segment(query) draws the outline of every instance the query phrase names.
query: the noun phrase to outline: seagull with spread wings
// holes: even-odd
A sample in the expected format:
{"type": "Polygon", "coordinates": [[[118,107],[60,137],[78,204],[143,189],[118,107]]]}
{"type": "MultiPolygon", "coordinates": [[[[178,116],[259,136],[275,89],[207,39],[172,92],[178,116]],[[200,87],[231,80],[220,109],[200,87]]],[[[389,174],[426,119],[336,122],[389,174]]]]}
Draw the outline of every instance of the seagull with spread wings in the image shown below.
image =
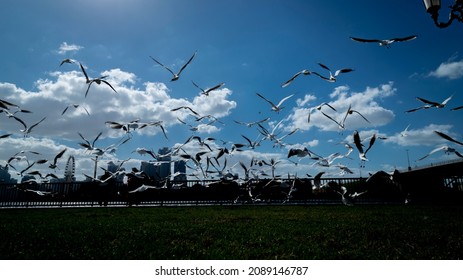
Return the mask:
{"type": "Polygon", "coordinates": [[[353,71],[353,69],[349,68],[345,68],[334,71],[334,75],[331,71],[329,67],[321,63],[318,63],[318,65],[327,70],[328,70],[329,74],[329,77],[324,76],[316,72],[311,72],[311,73],[316,75],[325,80],[329,82],[336,82],[338,75],[342,73],[347,73],[353,71]]]}
{"type": "Polygon", "coordinates": [[[182,72],[191,62],[195,56],[197,52],[194,52],[190,59],[184,64],[178,72],[179,73],[174,73],[171,69],[167,67],[157,60],[151,56],[150,57],[151,59],[164,68],[172,74],[173,76],[171,80],[171,81],[175,81],[179,79],[182,72]]]}
{"type": "Polygon", "coordinates": [[[44,117],[38,122],[30,126],[28,126],[25,122],[20,119],[16,117],[13,118],[15,119],[19,122],[24,126],[24,129],[19,130],[24,133],[24,137],[26,137],[31,133],[32,129],[38,125],[46,119],[46,117],[44,117]]]}
{"type": "Polygon", "coordinates": [[[441,109],[439,108],[444,108],[448,102],[452,99],[453,95],[451,95],[442,102],[441,103],[433,101],[430,101],[426,99],[420,97],[416,97],[416,99],[426,104],[423,106],[408,110],[405,112],[413,112],[422,109],[436,108],[441,109]]]}
{"type": "Polygon", "coordinates": [[[295,74],[288,80],[281,85],[281,87],[286,87],[294,81],[297,77],[301,75],[305,75],[306,76],[311,74],[311,71],[304,69],[300,71],[295,74]]]}
{"type": "Polygon", "coordinates": [[[358,111],[353,109],[351,105],[350,104],[347,110],[343,120],[342,123],[341,122],[343,129],[345,126],[345,122],[348,116],[348,115],[352,115],[354,113],[358,114],[361,117],[367,122],[370,123],[370,121],[363,115],[358,111]]]}
{"type": "Polygon", "coordinates": [[[271,110],[277,112],[281,111],[284,107],[282,107],[282,105],[285,101],[295,95],[293,94],[287,96],[280,100],[278,104],[276,105],[271,101],[266,98],[260,94],[258,93],[256,93],[258,96],[266,101],[272,106],[271,110]]]}
{"type": "Polygon", "coordinates": [[[463,155],[455,149],[449,146],[445,145],[443,146],[441,146],[434,149],[424,156],[420,158],[417,160],[415,161],[420,161],[435,153],[440,151],[444,151],[447,154],[453,153],[457,155],[458,157],[463,158],[463,155]]]}
{"type": "Polygon", "coordinates": [[[264,119],[259,121],[251,122],[243,122],[235,120],[234,121],[235,123],[245,125],[248,127],[252,127],[254,125],[268,121],[270,118],[268,117],[264,119]]]}
{"type": "Polygon", "coordinates": [[[98,78],[94,78],[90,79],[87,74],[85,69],[81,63],[79,63],[80,65],[80,67],[86,79],[86,82],[88,85],[85,95],[86,98],[92,84],[94,83],[98,84],[98,85],[102,83],[102,82],[109,86],[116,94],[117,92],[111,84],[105,80],[108,77],[106,76],[102,76],[98,78]]]}
{"type": "Polygon", "coordinates": [[[88,116],[89,115],[90,115],[89,111],[84,107],[78,104],[71,104],[69,105],[65,108],[61,114],[62,115],[64,115],[66,112],[70,107],[74,107],[74,109],[76,109],[80,107],[84,109],[88,116]]]}
{"type": "Polygon", "coordinates": [[[53,163],[50,163],[49,166],[50,169],[56,169],[57,167],[57,163],[58,159],[62,157],[63,155],[67,150],[67,148],[65,148],[59,152],[54,158],[54,159],[53,163]]]}
{"type": "Polygon", "coordinates": [[[395,42],[403,42],[413,40],[417,38],[417,36],[416,35],[412,35],[410,36],[403,37],[399,38],[383,39],[367,39],[355,37],[349,37],[353,40],[358,42],[367,43],[378,43],[380,47],[381,46],[385,46],[386,48],[390,48],[390,45],[395,42]]]}
{"type": "Polygon", "coordinates": [[[368,148],[365,150],[363,150],[363,145],[359,135],[358,131],[354,131],[353,135],[354,143],[359,153],[359,157],[362,162],[369,160],[366,157],[367,152],[371,149],[376,140],[376,133],[374,133],[370,140],[368,148]]]}
{"type": "Polygon", "coordinates": [[[210,88],[204,89],[200,87],[194,82],[192,80],[193,85],[199,89],[201,90],[201,94],[206,95],[204,96],[209,96],[209,93],[220,88],[221,87],[226,83],[222,82],[210,88]]]}

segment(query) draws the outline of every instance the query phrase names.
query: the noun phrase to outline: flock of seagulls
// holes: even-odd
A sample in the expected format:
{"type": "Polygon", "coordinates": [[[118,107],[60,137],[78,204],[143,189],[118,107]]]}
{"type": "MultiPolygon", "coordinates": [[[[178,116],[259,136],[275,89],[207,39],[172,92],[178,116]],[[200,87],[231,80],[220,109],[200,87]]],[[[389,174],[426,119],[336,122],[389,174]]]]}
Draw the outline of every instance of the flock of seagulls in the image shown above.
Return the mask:
{"type": "MultiPolygon", "coordinates": [[[[236,124],[245,126],[256,133],[258,137],[251,137],[241,134],[243,143],[231,143],[227,141],[222,141],[222,146],[217,144],[217,139],[210,137],[202,138],[194,134],[198,130],[198,126],[192,125],[179,118],[180,123],[188,125],[193,134],[182,143],[174,146],[169,154],[159,155],[149,149],[141,147],[135,149],[133,153],[151,156],[153,160],[160,162],[166,157],[175,157],[172,161],[177,160],[185,161],[192,172],[187,175],[199,178],[210,178],[212,173],[220,177],[227,173],[233,172],[235,167],[240,166],[245,176],[245,180],[239,182],[250,182],[251,178],[271,177],[272,181],[278,181],[281,175],[275,175],[276,168],[281,161],[273,159],[267,160],[253,158],[248,165],[240,161],[232,166],[228,166],[230,156],[246,149],[257,149],[263,142],[268,141],[275,147],[283,147],[288,146],[287,138],[298,132],[297,128],[288,132],[283,126],[284,119],[271,123],[271,117],[266,117],[259,120],[253,120],[248,122],[233,120],[236,124]],[[195,152],[187,152],[186,145],[196,147],[195,152]]],[[[350,155],[356,147],[361,167],[368,161],[367,154],[373,147],[378,137],[376,133],[365,139],[360,138],[359,132],[355,130],[352,134],[352,141],[344,144],[348,151],[344,154],[336,152],[326,156],[319,155],[305,147],[288,149],[287,159],[295,157],[299,160],[293,163],[297,164],[304,158],[310,158],[316,166],[338,168],[341,175],[354,173],[349,167],[340,163],[334,164],[335,161],[344,158],[351,159],[350,155]]],[[[128,122],[109,120],[104,123],[110,129],[123,131],[127,138],[121,139],[119,143],[102,148],[95,145],[103,133],[101,132],[91,141],[87,140],[79,131],[78,135],[83,140],[78,145],[95,156],[101,156],[107,153],[113,153],[120,146],[131,140],[135,131],[154,126],[160,128],[165,138],[168,139],[167,134],[162,121],[142,122],[139,118],[128,122]]],[[[333,117],[332,113],[341,113],[332,104],[325,102],[319,105],[309,109],[307,121],[311,122],[310,115],[313,110],[317,110],[325,117],[337,124],[340,129],[347,129],[346,120],[352,115],[357,115],[366,123],[370,124],[370,120],[358,110],[349,105],[348,110],[339,117],[333,117]]],[[[319,67],[326,71],[326,75],[315,71],[304,69],[297,72],[292,77],[281,84],[283,88],[290,86],[297,78],[304,76],[316,76],[327,82],[335,83],[340,75],[354,71],[352,68],[341,68],[333,71],[326,64],[318,63],[319,67]]],[[[19,115],[33,113],[5,100],[0,99],[0,112],[20,123],[22,128],[23,137],[28,137],[34,128],[42,123],[46,117],[31,125],[26,124],[19,115]]],[[[115,94],[119,92],[106,80],[109,76],[103,76],[96,78],[90,78],[81,62],[68,58],[61,61],[59,65],[70,64],[78,65],[83,75],[87,86],[84,96],[86,98],[93,84],[99,85],[104,84],[110,88],[115,94]]],[[[318,173],[313,179],[314,189],[331,188],[339,194],[344,204],[352,206],[354,198],[364,193],[349,193],[344,186],[335,187],[321,184],[321,176],[327,172],[323,171],[318,173]]],[[[170,110],[175,113],[180,110],[189,112],[189,116],[193,116],[197,124],[209,125],[221,121],[212,115],[201,116],[196,108],[192,108],[188,106],[179,106],[170,110]]],[[[417,35],[381,40],[350,37],[353,41],[367,43],[377,43],[388,48],[394,43],[415,40],[417,35]]],[[[170,82],[178,81],[185,70],[193,61],[197,54],[196,50],[189,59],[175,72],[153,57],[149,56],[155,63],[169,72],[172,76],[170,82]]],[[[291,94],[275,102],[259,93],[255,93],[259,98],[270,105],[270,112],[278,113],[284,110],[284,103],[296,94],[291,94]]],[[[419,97],[416,98],[425,105],[405,111],[409,113],[422,109],[435,108],[444,108],[454,95],[439,103],[419,97]]],[[[55,176],[53,172],[44,176],[37,171],[30,171],[35,165],[44,164],[48,159],[43,159],[29,163],[25,169],[18,171],[21,176],[28,174],[43,179],[55,176]]],[[[223,87],[226,83],[222,82],[208,88],[203,88],[191,80],[194,87],[200,90],[200,94],[207,97],[215,91],[223,87]]],[[[430,155],[439,151],[454,153],[459,157],[463,157],[459,152],[446,145],[435,149],[418,160],[422,160],[430,155]]],[[[58,168],[58,161],[66,153],[67,149],[62,149],[49,164],[49,168],[53,170],[58,168]]],[[[117,172],[112,174],[104,180],[83,174],[88,178],[95,181],[104,182],[117,175],[122,174],[122,165],[126,160],[120,164],[117,172]]],[[[81,108],[90,116],[89,110],[80,104],[70,104],[61,112],[62,116],[71,108],[77,109],[81,108]]],[[[463,145],[463,143],[441,132],[435,131],[437,135],[451,142],[463,145]]],[[[15,169],[13,162],[24,158],[17,153],[8,160],[8,165],[15,169]]],[[[141,192],[154,187],[144,184],[131,192],[141,192]]],[[[135,176],[144,176],[140,171],[133,169],[129,173],[135,176]]],[[[0,135],[0,139],[10,137],[10,134],[0,135]]],[[[408,127],[400,134],[405,138],[408,127]]],[[[451,110],[463,109],[461,105],[451,110]]]]}

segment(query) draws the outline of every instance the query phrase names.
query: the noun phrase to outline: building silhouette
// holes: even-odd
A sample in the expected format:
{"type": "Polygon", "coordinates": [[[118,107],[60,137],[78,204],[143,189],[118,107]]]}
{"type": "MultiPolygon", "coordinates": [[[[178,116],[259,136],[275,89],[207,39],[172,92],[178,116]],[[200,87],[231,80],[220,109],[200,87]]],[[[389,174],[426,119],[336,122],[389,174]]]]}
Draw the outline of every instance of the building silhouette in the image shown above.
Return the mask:
{"type": "Polygon", "coordinates": [[[178,181],[185,181],[187,180],[186,169],[186,162],[182,160],[181,160],[174,162],[174,173],[181,173],[173,178],[173,180],[178,181]]]}
{"type": "Polygon", "coordinates": [[[159,158],[157,164],[158,168],[159,180],[163,180],[170,176],[171,174],[171,154],[170,156],[171,151],[169,147],[165,147],[158,150],[159,158]]]}
{"type": "Polygon", "coordinates": [[[16,183],[17,181],[16,179],[12,178],[11,179],[11,175],[8,171],[8,165],[2,166],[1,164],[0,167],[0,183],[7,183],[5,184],[12,183],[16,183]]]}

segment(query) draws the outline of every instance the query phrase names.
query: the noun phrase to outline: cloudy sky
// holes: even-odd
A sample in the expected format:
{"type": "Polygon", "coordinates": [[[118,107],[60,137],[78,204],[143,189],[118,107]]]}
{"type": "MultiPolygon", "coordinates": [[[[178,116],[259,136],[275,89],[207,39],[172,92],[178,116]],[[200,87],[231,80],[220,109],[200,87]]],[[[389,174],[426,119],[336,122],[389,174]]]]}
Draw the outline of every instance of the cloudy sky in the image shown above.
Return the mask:
{"type": "MultiPolygon", "coordinates": [[[[242,173],[239,160],[247,164],[253,159],[279,161],[275,170],[280,175],[295,174],[302,177],[324,171],[333,176],[341,176],[338,163],[350,168],[356,176],[379,170],[406,169],[409,161],[413,167],[454,159],[457,155],[438,152],[418,161],[435,148],[448,145],[463,152],[463,148],[436,136],[435,129],[462,141],[462,110],[449,110],[463,104],[463,57],[461,41],[463,28],[457,21],[447,29],[436,28],[421,1],[381,1],[372,6],[370,1],[279,1],[275,0],[201,1],[176,0],[168,1],[133,0],[129,1],[86,0],[74,1],[43,1],[9,0],[1,2],[0,27],[2,36],[0,74],[0,98],[33,113],[18,112],[16,107],[8,108],[29,127],[46,117],[24,138],[23,125],[4,111],[0,116],[0,135],[13,134],[0,140],[0,164],[5,165],[8,159],[20,151],[19,158],[10,163],[19,171],[38,159],[52,160],[59,151],[67,149],[56,170],[48,170],[48,164],[34,166],[31,170],[62,175],[66,159],[71,155],[76,156],[76,176],[81,179],[84,174],[92,174],[93,154],[80,146],[80,134],[91,142],[101,132],[101,137],[94,143],[97,148],[116,147],[114,152],[101,156],[100,166],[109,161],[129,160],[123,164],[126,168],[139,167],[141,160],[150,160],[149,156],[133,152],[140,147],[157,152],[161,147],[178,147],[192,135],[216,138],[208,143],[212,150],[203,156],[216,156],[217,149],[247,143],[242,134],[255,142],[263,139],[262,130],[256,125],[249,127],[235,121],[249,123],[269,118],[262,126],[280,138],[291,132],[279,145],[266,138],[254,149],[245,147],[219,159],[220,170],[227,158],[226,170],[242,173]],[[326,159],[333,153],[347,154],[346,142],[355,148],[348,157],[336,159],[330,167],[323,167],[311,158],[287,157],[289,148],[305,148],[326,159]],[[333,71],[347,67],[355,71],[340,74],[334,84],[314,75],[300,75],[287,87],[280,86],[302,69],[329,75],[318,63],[328,66],[333,71]],[[377,134],[377,140],[367,155],[368,160],[363,168],[351,137],[357,130],[366,148],[372,135],[377,134]],[[165,130],[167,139],[158,125],[126,132],[108,127],[107,121],[127,123],[136,120],[140,123],[160,122],[165,130]],[[388,48],[372,43],[355,42],[349,38],[389,39],[417,35],[416,40],[394,43],[388,48]],[[445,107],[424,109],[408,113],[404,112],[424,105],[416,96],[439,103],[451,96],[445,107]],[[117,93],[104,83],[92,83],[85,98],[88,85],[78,63],[82,64],[90,78],[106,77],[117,93]],[[176,81],[171,81],[172,74],[155,62],[150,55],[177,73],[195,52],[194,58],[176,81]],[[275,103],[290,95],[279,112],[271,111],[271,105],[255,93],[275,103]],[[348,116],[342,130],[335,121],[341,122],[349,106],[363,115],[368,121],[354,113],[348,116]],[[205,96],[192,82],[205,89],[224,83],[221,87],[205,96]],[[199,120],[187,109],[171,110],[185,105],[206,118],[199,120]],[[66,57],[78,62],[59,65],[66,57]],[[326,106],[314,109],[322,103],[329,103],[336,111],[326,106]],[[129,137],[130,141],[117,145],[129,137]],[[401,134],[408,127],[405,136],[401,134]]],[[[209,150],[193,140],[180,154],[209,150]]],[[[12,176],[18,178],[16,172],[10,168],[12,176]]]]}

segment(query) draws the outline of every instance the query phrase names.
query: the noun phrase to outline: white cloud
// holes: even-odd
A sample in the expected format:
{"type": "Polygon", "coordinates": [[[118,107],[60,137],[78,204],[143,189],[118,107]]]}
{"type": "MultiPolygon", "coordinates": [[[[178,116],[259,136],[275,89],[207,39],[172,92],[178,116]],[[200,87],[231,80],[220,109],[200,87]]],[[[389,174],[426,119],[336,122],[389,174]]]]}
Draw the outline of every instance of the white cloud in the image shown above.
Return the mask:
{"type": "MultiPolygon", "coordinates": [[[[36,81],[34,90],[28,91],[9,83],[0,83],[0,90],[3,99],[32,112],[28,113],[17,112],[15,116],[21,119],[28,125],[32,124],[45,117],[44,121],[33,129],[30,137],[23,138],[20,131],[23,127],[21,123],[14,119],[1,114],[1,134],[12,133],[10,138],[1,139],[0,159],[7,159],[18,150],[35,149],[48,159],[52,159],[57,152],[67,144],[68,148],[65,157],[72,154],[76,155],[76,167],[82,173],[93,174],[93,166],[90,155],[80,148],[77,143],[82,141],[77,132],[81,133],[89,139],[93,139],[98,133],[103,132],[97,146],[115,144],[118,140],[112,138],[124,136],[124,131],[110,129],[105,123],[106,121],[129,122],[138,118],[142,122],[161,121],[166,130],[173,126],[183,126],[176,118],[187,118],[189,113],[181,111],[172,112],[171,109],[180,106],[189,106],[196,109],[200,114],[222,117],[229,115],[236,106],[236,102],[230,99],[232,91],[226,88],[211,92],[209,96],[197,96],[191,101],[184,98],[178,98],[170,96],[170,90],[165,84],[156,82],[147,82],[137,87],[138,79],[135,74],[118,69],[110,69],[99,74],[107,77],[107,81],[116,89],[117,93],[105,84],[92,83],[87,97],[84,96],[88,86],[81,71],[57,72],[50,73],[48,78],[36,81]],[[64,115],[61,114],[66,107],[69,107],[64,115]],[[74,103],[80,106],[74,108],[74,103]]],[[[203,123],[195,122],[199,132],[212,133],[220,130],[222,124],[218,123],[210,125],[203,123]]],[[[145,135],[163,137],[160,127],[148,127],[136,132],[145,135]]],[[[117,160],[113,154],[102,159],[102,165],[108,160],[117,160]]],[[[18,169],[25,166],[26,162],[17,162],[18,169]]],[[[49,171],[46,166],[38,166],[42,172],[49,171]]],[[[134,160],[134,166],[139,167],[139,161],[134,160]]],[[[0,164],[6,164],[0,160],[0,164]]],[[[12,112],[17,109],[12,108],[12,112]]]]}
{"type": "Polygon", "coordinates": [[[459,61],[453,62],[445,62],[440,64],[436,70],[430,72],[429,75],[438,78],[458,79],[462,77],[463,77],[463,60],[459,61]]]}
{"type": "Polygon", "coordinates": [[[67,54],[69,52],[76,52],[83,48],[84,47],[74,44],[69,44],[66,42],[62,42],[58,50],[58,53],[61,54],[67,54]]]}
{"type": "Polygon", "coordinates": [[[446,141],[437,135],[434,131],[439,131],[452,136],[454,135],[450,132],[452,125],[429,124],[425,126],[420,128],[414,128],[410,126],[404,136],[400,135],[402,131],[398,132],[393,135],[388,136],[386,142],[396,144],[402,146],[414,146],[418,147],[425,146],[432,146],[440,143],[444,143],[446,141]]]}
{"type": "MultiPolygon", "coordinates": [[[[381,106],[379,102],[383,99],[394,95],[396,91],[392,82],[372,88],[368,87],[362,92],[352,92],[349,87],[345,86],[336,87],[330,95],[331,101],[327,102],[337,110],[334,111],[328,107],[324,107],[320,110],[313,109],[319,104],[310,104],[309,101],[300,103],[312,105],[306,108],[295,107],[289,118],[292,122],[291,129],[296,128],[303,130],[309,130],[313,127],[323,131],[340,131],[339,125],[322,114],[322,111],[338,122],[342,122],[346,114],[347,109],[351,106],[351,109],[355,110],[362,114],[369,122],[367,122],[360,116],[356,114],[349,114],[344,125],[346,129],[351,130],[368,127],[373,127],[382,126],[387,124],[394,119],[395,115],[392,110],[387,109],[381,106]],[[310,111],[310,122],[308,122],[308,117],[310,111]]],[[[315,100],[315,98],[310,98],[310,100],[315,100]]]]}
{"type": "MultiPolygon", "coordinates": [[[[5,95],[7,100],[33,112],[32,114],[18,113],[16,116],[22,119],[28,124],[33,123],[47,115],[46,120],[34,129],[35,136],[62,137],[73,140],[77,137],[75,131],[86,130],[88,134],[95,135],[101,131],[106,130],[104,137],[109,135],[105,125],[105,121],[129,122],[138,118],[141,122],[162,121],[165,127],[179,124],[177,117],[181,119],[186,118],[190,112],[180,111],[172,112],[171,109],[180,106],[188,106],[194,108],[200,115],[211,115],[218,118],[228,116],[236,106],[236,102],[229,99],[232,94],[231,90],[226,88],[211,92],[209,96],[199,95],[191,101],[181,98],[174,98],[170,96],[170,91],[164,83],[148,82],[144,83],[142,88],[135,87],[137,80],[136,74],[126,72],[120,69],[111,69],[102,73],[117,91],[116,93],[104,83],[99,84],[93,83],[86,98],[84,96],[88,86],[81,72],[77,71],[51,73],[49,79],[41,79],[36,81],[36,91],[27,91],[9,83],[0,83],[0,89],[5,95]],[[66,107],[73,104],[78,104],[80,108],[75,109],[71,106],[65,115],[60,115],[66,107]],[[90,116],[86,114],[85,109],[89,110],[90,116]]],[[[22,125],[11,117],[5,121],[1,129],[10,132],[18,132],[22,125]]],[[[152,135],[160,133],[160,129],[153,127],[145,129],[143,133],[152,135]]],[[[217,131],[219,129],[202,125],[201,130],[209,132],[217,131]]]]}

